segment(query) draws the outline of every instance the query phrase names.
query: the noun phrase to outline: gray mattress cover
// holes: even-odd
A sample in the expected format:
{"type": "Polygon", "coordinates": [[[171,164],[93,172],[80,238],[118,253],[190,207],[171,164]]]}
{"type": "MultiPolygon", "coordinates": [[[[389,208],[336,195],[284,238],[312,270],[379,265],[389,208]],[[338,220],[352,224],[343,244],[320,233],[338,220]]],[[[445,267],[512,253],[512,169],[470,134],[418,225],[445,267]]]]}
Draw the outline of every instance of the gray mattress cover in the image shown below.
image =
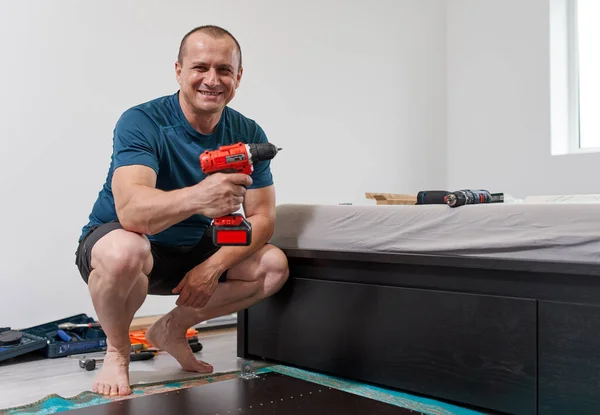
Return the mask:
{"type": "Polygon", "coordinates": [[[579,204],[539,203],[508,204],[469,205],[453,208],[443,205],[336,205],[284,204],[277,206],[277,221],[271,243],[283,249],[301,249],[331,251],[378,253],[401,253],[434,254],[534,260],[562,261],[600,264],[600,204],[586,203],[579,204]]]}

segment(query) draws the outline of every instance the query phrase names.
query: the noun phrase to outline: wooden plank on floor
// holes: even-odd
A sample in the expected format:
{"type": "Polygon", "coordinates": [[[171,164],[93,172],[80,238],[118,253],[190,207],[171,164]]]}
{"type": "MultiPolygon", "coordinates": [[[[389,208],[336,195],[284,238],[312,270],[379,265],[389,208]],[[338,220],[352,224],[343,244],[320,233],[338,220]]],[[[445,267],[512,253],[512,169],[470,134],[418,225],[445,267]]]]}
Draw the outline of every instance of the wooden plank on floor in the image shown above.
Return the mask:
{"type": "Polygon", "coordinates": [[[241,379],[227,380],[199,386],[112,402],[70,411],[74,415],[83,415],[138,414],[143,415],[162,414],[194,414],[198,415],[231,414],[261,414],[318,415],[333,414],[357,415],[370,414],[393,415],[416,414],[413,411],[390,404],[277,373],[267,373],[253,379],[241,379]]]}

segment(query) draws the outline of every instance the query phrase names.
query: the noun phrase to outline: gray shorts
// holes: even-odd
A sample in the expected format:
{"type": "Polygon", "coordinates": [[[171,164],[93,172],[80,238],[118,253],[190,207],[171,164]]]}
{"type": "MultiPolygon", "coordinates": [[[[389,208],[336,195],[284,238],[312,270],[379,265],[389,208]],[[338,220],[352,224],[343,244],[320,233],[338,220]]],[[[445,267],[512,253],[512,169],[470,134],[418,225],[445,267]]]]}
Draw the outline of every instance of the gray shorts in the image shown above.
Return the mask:
{"type": "MultiPolygon", "coordinates": [[[[176,287],[186,274],[190,270],[207,259],[219,249],[212,242],[212,233],[209,228],[199,243],[193,246],[177,247],[164,246],[151,242],[151,251],[154,263],[152,270],[148,277],[149,279],[148,294],[161,295],[174,295],[171,290],[176,287]]],[[[91,252],[94,245],[101,238],[113,230],[122,228],[119,222],[110,222],[91,229],[82,239],[79,243],[75,255],[75,262],[83,279],[87,285],[91,267],[91,252]]],[[[219,282],[225,282],[227,271],[220,277],[219,282]]]]}

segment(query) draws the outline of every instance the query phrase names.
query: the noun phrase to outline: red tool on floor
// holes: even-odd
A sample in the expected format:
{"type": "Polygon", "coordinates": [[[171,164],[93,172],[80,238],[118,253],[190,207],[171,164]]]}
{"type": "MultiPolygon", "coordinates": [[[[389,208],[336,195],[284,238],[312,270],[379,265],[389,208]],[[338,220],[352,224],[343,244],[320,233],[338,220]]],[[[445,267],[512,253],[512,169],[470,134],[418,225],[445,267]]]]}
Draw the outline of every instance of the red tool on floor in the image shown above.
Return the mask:
{"type": "MultiPolygon", "coordinates": [[[[208,175],[219,172],[224,173],[242,173],[250,175],[254,170],[254,165],[259,162],[273,159],[280,149],[270,143],[245,144],[241,143],[223,146],[216,150],[208,150],[201,154],[200,161],[202,171],[208,175]]],[[[213,231],[213,243],[217,246],[246,246],[251,244],[252,226],[243,215],[236,213],[213,219],[212,223],[213,231]]]]}

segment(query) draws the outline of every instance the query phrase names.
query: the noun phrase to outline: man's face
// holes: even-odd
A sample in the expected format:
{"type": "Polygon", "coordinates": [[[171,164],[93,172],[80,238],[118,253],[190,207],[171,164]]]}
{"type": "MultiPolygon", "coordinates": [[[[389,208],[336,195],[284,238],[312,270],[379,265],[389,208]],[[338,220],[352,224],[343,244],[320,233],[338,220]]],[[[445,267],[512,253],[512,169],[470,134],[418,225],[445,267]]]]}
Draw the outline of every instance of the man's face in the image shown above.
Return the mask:
{"type": "Polygon", "coordinates": [[[234,41],[226,36],[216,39],[199,31],[187,38],[185,51],[181,64],[176,62],[176,75],[184,98],[196,115],[220,113],[223,109],[233,98],[241,80],[242,70],[239,66],[239,58],[234,41]]]}

